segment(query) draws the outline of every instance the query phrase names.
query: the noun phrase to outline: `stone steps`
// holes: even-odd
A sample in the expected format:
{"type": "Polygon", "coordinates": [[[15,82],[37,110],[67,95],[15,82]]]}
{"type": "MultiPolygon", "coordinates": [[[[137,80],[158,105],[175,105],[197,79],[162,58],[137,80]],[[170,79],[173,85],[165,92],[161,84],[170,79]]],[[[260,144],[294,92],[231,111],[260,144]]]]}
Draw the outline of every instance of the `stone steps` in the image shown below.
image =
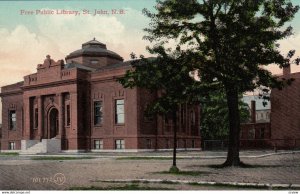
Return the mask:
{"type": "Polygon", "coordinates": [[[57,153],[61,152],[61,141],[57,139],[44,139],[40,142],[37,142],[31,146],[26,149],[22,149],[20,153],[20,155],[30,155],[35,154],[52,153],[57,153]]]}

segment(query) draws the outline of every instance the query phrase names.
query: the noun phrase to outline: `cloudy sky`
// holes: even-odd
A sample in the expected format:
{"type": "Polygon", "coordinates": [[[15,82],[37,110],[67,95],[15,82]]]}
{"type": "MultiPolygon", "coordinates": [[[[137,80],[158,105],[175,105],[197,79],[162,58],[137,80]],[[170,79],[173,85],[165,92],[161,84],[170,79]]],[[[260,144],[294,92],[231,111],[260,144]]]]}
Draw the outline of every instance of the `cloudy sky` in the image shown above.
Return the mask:
{"type": "MultiPolygon", "coordinates": [[[[35,72],[37,64],[42,63],[48,53],[55,60],[64,59],[66,55],[75,50],[81,48],[81,44],[90,40],[94,37],[101,42],[107,44],[108,49],[119,53],[125,60],[130,58],[130,52],[147,55],[144,47],[149,43],[141,38],[144,34],[143,29],[148,25],[149,21],[142,13],[142,9],[145,8],[152,10],[156,0],[87,0],[83,1],[75,0],[37,1],[33,0],[29,1],[4,1],[0,0],[0,83],[0,87],[4,85],[11,84],[23,80],[23,76],[35,72]],[[48,15],[36,14],[36,10],[71,10],[80,11],[81,15],[76,16],[72,15],[48,15]],[[110,12],[112,9],[117,10],[124,10],[125,14],[113,15],[93,15],[95,9],[110,12]],[[83,10],[88,10],[93,14],[87,15],[81,14],[83,10]],[[27,13],[34,12],[34,14],[21,14],[22,10],[27,13]]],[[[300,55],[300,12],[290,24],[294,27],[295,35],[287,40],[280,41],[283,52],[293,48],[297,50],[297,54],[300,55]]],[[[292,67],[292,72],[300,71],[300,67],[292,67]]],[[[280,69],[271,68],[274,73],[279,73],[280,69]]],[[[293,2],[299,4],[299,0],[293,0],[293,2]]]]}

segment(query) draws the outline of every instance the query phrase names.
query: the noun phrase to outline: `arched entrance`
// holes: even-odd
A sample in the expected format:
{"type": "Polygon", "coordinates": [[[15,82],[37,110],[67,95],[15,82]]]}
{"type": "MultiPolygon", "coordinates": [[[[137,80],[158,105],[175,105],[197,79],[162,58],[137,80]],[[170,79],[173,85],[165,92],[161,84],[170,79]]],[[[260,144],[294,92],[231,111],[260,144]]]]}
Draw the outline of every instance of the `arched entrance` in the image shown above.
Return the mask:
{"type": "Polygon", "coordinates": [[[56,108],[52,108],[52,110],[51,108],[48,114],[48,123],[47,138],[50,139],[56,137],[56,136],[58,133],[58,110],[56,108]]]}

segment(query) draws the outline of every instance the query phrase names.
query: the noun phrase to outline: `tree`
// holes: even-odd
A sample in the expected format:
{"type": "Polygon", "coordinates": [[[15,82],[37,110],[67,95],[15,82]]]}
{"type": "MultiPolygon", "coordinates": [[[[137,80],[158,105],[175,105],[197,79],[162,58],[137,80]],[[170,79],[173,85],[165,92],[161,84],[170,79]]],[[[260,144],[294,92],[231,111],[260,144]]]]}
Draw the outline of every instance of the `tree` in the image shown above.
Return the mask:
{"type": "Polygon", "coordinates": [[[185,85],[191,85],[194,83],[194,79],[189,74],[189,70],[187,67],[187,63],[185,55],[181,52],[179,48],[171,52],[166,51],[161,45],[152,48],[152,49],[148,48],[149,52],[159,54],[156,58],[147,59],[142,56],[137,61],[137,57],[133,54],[131,64],[133,69],[126,72],[125,76],[119,79],[119,82],[126,88],[130,88],[137,87],[149,89],[153,92],[158,92],[159,94],[157,99],[149,104],[146,111],[147,114],[159,114],[172,119],[174,134],[173,157],[173,162],[170,171],[178,171],[176,163],[177,133],[178,128],[177,117],[177,113],[180,104],[190,103],[191,93],[185,85]]]}
{"type": "Polygon", "coordinates": [[[200,78],[198,85],[193,84],[192,88],[202,88],[203,85],[210,86],[219,85],[225,92],[229,116],[229,141],[227,158],[223,166],[237,166],[241,164],[239,156],[239,146],[240,118],[238,106],[238,95],[247,91],[252,91],[261,85],[272,88],[274,87],[281,88],[287,84],[290,84],[292,80],[280,80],[262,67],[271,64],[276,64],[282,67],[286,67],[294,63],[299,64],[300,59],[292,60],[296,51],[291,51],[285,56],[279,51],[280,45],[276,41],[286,38],[292,34],[292,27],[284,25],[293,18],[299,7],[294,5],[288,0],[175,0],[158,0],[156,8],[157,12],[152,13],[145,8],[144,12],[151,20],[149,27],[145,30],[148,34],[145,38],[152,42],[165,46],[170,40],[174,40],[176,47],[184,48],[185,57],[190,63],[186,63],[189,70],[197,71],[200,78]]]}
{"type": "MultiPolygon", "coordinates": [[[[228,113],[228,109],[226,101],[226,97],[224,92],[214,93],[210,94],[210,99],[205,102],[201,102],[201,134],[202,140],[224,140],[228,138],[229,130],[228,113]]],[[[248,105],[242,101],[242,94],[239,97],[239,107],[241,122],[244,123],[249,121],[250,114],[248,105]]]]}

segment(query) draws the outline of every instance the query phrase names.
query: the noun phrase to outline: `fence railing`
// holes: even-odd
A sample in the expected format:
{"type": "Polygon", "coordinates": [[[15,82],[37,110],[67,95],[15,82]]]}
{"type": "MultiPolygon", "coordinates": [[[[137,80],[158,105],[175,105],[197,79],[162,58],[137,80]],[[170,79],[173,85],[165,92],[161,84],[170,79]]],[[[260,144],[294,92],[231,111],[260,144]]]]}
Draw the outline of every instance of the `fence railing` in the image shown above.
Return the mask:
{"type": "MultiPolygon", "coordinates": [[[[240,149],[276,149],[274,150],[281,149],[300,149],[300,139],[241,139],[240,142],[240,149]]],[[[228,140],[203,140],[202,143],[202,149],[205,150],[227,150],[228,146],[228,140]]]]}

